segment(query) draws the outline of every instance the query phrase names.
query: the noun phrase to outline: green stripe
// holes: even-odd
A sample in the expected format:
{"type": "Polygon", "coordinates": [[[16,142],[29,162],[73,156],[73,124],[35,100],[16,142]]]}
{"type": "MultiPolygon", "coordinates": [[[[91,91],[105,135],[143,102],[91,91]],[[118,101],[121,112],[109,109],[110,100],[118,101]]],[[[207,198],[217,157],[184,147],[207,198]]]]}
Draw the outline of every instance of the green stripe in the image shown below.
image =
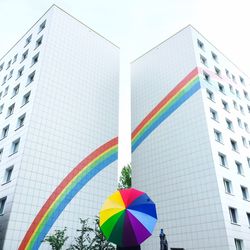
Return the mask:
{"type": "Polygon", "coordinates": [[[155,116],[154,117],[148,124],[144,127],[143,128],[137,135],[133,140],[132,143],[135,143],[137,139],[142,135],[147,128],[151,126],[152,123],[156,120],[168,109],[179,99],[188,91],[195,85],[195,81],[197,80],[198,76],[197,76],[190,82],[186,85],[186,87],[181,90],[166,106],[155,116]]]}
{"type": "Polygon", "coordinates": [[[40,225],[39,228],[34,236],[31,241],[29,245],[31,246],[35,243],[34,242],[40,233],[42,229],[51,215],[57,207],[61,202],[61,201],[71,190],[77,183],[95,167],[104,160],[114,153],[116,153],[118,148],[117,149],[117,146],[110,150],[103,155],[103,156],[96,160],[79,175],[67,188],[62,191],[60,197],[54,205],[53,203],[52,209],[45,217],[43,221],[40,225]]]}

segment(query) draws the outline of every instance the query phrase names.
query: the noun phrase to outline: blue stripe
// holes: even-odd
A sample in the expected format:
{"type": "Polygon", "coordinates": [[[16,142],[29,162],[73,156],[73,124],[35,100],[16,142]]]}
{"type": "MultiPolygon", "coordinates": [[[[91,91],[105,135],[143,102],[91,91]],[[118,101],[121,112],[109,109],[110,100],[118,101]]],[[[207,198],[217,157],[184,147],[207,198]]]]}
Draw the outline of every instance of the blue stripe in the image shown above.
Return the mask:
{"type": "Polygon", "coordinates": [[[39,248],[42,242],[54,223],[65,208],[78,192],[96,175],[106,167],[112,163],[112,162],[116,161],[118,157],[118,153],[116,152],[110,156],[94,167],[85,177],[75,184],[74,188],[68,193],[56,208],[43,228],[35,242],[34,241],[33,249],[36,250],[39,248]]]}
{"type": "Polygon", "coordinates": [[[181,98],[170,106],[163,114],[146,129],[142,135],[138,137],[136,141],[133,142],[132,147],[132,152],[134,152],[139,145],[158,127],[163,121],[167,118],[177,109],[187,100],[196,92],[200,89],[200,84],[199,77],[196,81],[196,82],[189,91],[184,94],[181,98]]]}

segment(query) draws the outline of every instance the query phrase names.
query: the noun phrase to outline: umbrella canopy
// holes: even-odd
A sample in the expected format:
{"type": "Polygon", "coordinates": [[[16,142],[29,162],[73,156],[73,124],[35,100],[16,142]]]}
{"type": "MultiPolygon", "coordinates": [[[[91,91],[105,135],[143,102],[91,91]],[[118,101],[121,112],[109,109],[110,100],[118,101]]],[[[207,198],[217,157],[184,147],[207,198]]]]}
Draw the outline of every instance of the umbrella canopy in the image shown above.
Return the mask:
{"type": "Polygon", "coordinates": [[[117,191],[107,198],[100,211],[100,227],[103,233],[107,240],[114,243],[119,246],[124,247],[128,247],[140,245],[144,241],[151,235],[155,226],[157,219],[156,208],[153,202],[146,193],[140,191],[133,188],[117,191]]]}

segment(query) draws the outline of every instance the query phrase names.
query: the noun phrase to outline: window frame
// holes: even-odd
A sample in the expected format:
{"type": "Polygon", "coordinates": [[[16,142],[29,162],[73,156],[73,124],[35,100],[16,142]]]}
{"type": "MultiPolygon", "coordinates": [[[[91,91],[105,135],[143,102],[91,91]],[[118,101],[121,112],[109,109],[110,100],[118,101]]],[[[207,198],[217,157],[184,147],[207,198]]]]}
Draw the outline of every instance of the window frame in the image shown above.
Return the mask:
{"type": "Polygon", "coordinates": [[[17,130],[24,126],[24,122],[26,118],[26,113],[22,114],[19,118],[18,116],[17,122],[16,129],[17,130]]]}
{"type": "Polygon", "coordinates": [[[223,167],[228,168],[227,156],[224,154],[220,152],[218,152],[219,161],[219,165],[223,167]]]}
{"type": "Polygon", "coordinates": [[[237,170],[237,174],[242,175],[240,176],[244,176],[244,172],[243,165],[242,163],[236,160],[235,161],[235,165],[237,170]]]}
{"type": "Polygon", "coordinates": [[[229,207],[229,210],[230,220],[232,224],[237,224],[237,225],[239,224],[239,220],[237,208],[231,207],[229,207]]]}
{"type": "Polygon", "coordinates": [[[12,174],[14,169],[14,165],[11,166],[5,169],[4,182],[4,184],[6,184],[12,181],[12,174]]]}
{"type": "Polygon", "coordinates": [[[249,201],[249,192],[247,187],[242,185],[241,186],[242,196],[243,200],[248,201],[249,201]]]}
{"type": "Polygon", "coordinates": [[[17,153],[18,153],[20,145],[20,140],[21,142],[20,138],[21,137],[18,138],[13,141],[12,140],[11,147],[11,152],[9,156],[11,156],[17,153]]]}
{"type": "Polygon", "coordinates": [[[7,196],[3,196],[5,197],[0,198],[0,214],[1,216],[4,215],[4,212],[7,199],[7,196]]]}
{"type": "Polygon", "coordinates": [[[232,181],[228,179],[224,178],[223,177],[223,182],[226,195],[227,194],[233,195],[231,194],[233,194],[233,190],[232,181]]]}

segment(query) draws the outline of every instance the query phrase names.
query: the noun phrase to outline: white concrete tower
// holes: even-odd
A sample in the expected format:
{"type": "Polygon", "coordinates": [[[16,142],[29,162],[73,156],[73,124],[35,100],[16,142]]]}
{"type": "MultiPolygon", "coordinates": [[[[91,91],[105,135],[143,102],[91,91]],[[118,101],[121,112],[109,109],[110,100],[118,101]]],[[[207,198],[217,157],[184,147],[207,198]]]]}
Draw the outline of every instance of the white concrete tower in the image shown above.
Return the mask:
{"type": "MultiPolygon", "coordinates": [[[[26,242],[33,240],[32,250],[36,248],[42,234],[48,230],[50,234],[54,229],[68,227],[67,233],[70,237],[66,244],[70,244],[79,226],[79,218],[93,217],[98,214],[99,209],[106,196],[113,192],[117,186],[117,168],[114,162],[117,157],[117,139],[111,140],[118,135],[118,97],[119,75],[119,49],[113,44],[56,6],[52,6],[9,51],[0,61],[0,186],[0,249],[11,250],[17,249],[27,233],[22,249],[31,243],[26,242]],[[52,206],[54,213],[47,217],[48,221],[38,230],[36,226],[37,222],[44,218],[44,211],[49,211],[47,205],[43,208],[44,203],[51,204],[56,201],[57,205],[52,206]],[[63,182],[63,180],[84,158],[85,160],[63,182]],[[98,172],[100,173],[82,189],[80,188],[98,172]],[[74,180],[82,167],[84,172],[74,180]],[[93,159],[99,159],[93,165],[89,165],[93,159]],[[106,169],[102,170],[108,164],[112,164],[106,169]],[[36,215],[43,209],[43,214],[36,215]],[[50,196],[57,187],[56,193],[50,196]],[[36,217],[37,221],[33,222],[36,217]]],[[[42,244],[41,249],[49,249],[48,244],[42,244]]]]}
{"type": "Polygon", "coordinates": [[[188,26],[167,40],[157,46],[136,60],[132,64],[132,127],[133,133],[132,148],[133,186],[148,193],[157,204],[159,220],[153,236],[141,248],[150,250],[159,248],[159,230],[164,227],[169,243],[170,249],[203,250],[250,250],[250,205],[249,201],[250,175],[250,79],[243,73],[227,58],[192,27],[188,26]]]}

